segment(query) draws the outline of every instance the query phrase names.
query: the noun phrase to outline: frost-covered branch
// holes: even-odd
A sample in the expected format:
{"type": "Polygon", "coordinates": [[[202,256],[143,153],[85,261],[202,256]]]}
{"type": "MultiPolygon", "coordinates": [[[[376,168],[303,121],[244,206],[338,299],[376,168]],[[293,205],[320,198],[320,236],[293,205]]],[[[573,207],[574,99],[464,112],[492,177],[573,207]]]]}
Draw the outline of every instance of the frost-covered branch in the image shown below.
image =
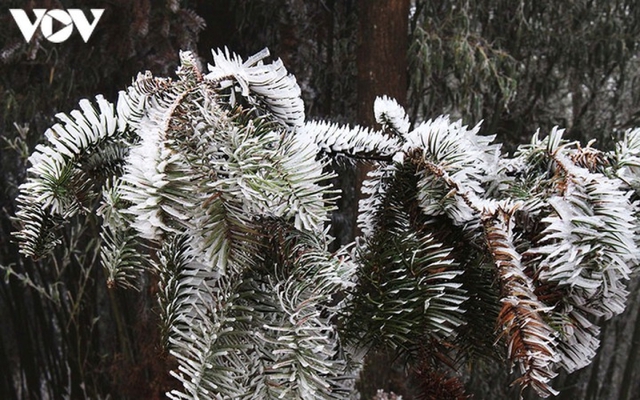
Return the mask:
{"type": "Polygon", "coordinates": [[[570,372],[590,363],[598,347],[598,328],[592,317],[610,318],[624,311],[629,277],[638,269],[640,130],[630,130],[612,153],[564,140],[560,129],[553,129],[545,138],[538,132],[511,157],[502,153],[493,136],[479,135],[480,125],[470,128],[445,116],[411,124],[404,109],[392,98],[378,98],[373,111],[381,130],[305,121],[299,86],[280,61],[267,63],[267,50],[245,60],[227,50],[218,50],[206,74],[193,54],[183,51],[175,80],[141,73],[113,104],[101,97],[81,101],[77,110],[61,115],[31,157],[27,180],[20,188],[17,237],[23,254],[40,258],[58,246],[66,220],[95,212],[101,220],[101,259],[108,286],[139,287],[139,282],[156,282],[163,343],[178,363],[172,374],[183,386],[167,395],[174,399],[219,398],[349,398],[363,353],[380,347],[397,351],[406,362],[444,381],[443,366],[456,366],[454,361],[501,352],[521,368],[518,382],[545,397],[556,392],[550,383],[560,367],[570,372]],[[339,194],[329,183],[333,156],[370,161],[373,168],[364,182],[357,223],[363,235],[353,244],[330,253],[329,220],[339,194]],[[140,280],[146,274],[155,274],[154,280],[140,280]]]}

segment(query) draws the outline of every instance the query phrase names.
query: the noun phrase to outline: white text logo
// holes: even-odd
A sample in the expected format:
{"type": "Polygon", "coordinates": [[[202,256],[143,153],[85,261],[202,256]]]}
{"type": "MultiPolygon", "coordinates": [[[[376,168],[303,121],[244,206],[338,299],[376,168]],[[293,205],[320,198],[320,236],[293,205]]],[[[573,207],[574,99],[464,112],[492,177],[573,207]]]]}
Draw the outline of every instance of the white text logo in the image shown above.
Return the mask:
{"type": "Polygon", "coordinates": [[[25,11],[21,9],[10,9],[11,13],[26,41],[30,41],[39,25],[44,38],[53,43],[60,43],[65,41],[72,35],[74,25],[83,39],[85,43],[89,40],[98,22],[105,9],[90,9],[93,16],[93,23],[89,22],[82,10],[78,9],[70,9],[66,10],[56,9],[49,10],[43,9],[34,9],[35,21],[32,22],[25,11]],[[61,26],[54,33],[54,19],[61,26]]]}

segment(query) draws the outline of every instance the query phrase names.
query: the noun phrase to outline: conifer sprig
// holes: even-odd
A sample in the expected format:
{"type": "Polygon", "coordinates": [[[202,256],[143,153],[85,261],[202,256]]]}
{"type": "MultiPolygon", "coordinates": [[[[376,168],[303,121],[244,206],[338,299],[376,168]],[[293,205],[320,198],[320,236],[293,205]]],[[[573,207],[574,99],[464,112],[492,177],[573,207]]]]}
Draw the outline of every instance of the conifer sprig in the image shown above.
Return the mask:
{"type": "Polygon", "coordinates": [[[20,187],[17,236],[23,254],[41,258],[62,242],[59,234],[67,219],[95,212],[101,219],[101,260],[109,287],[137,288],[145,282],[156,282],[163,343],[178,363],[173,374],[183,386],[167,394],[172,399],[223,398],[348,398],[364,352],[381,347],[397,351],[407,363],[424,368],[443,385],[425,388],[425,393],[447,387],[464,397],[456,381],[447,379],[441,367],[454,367],[458,361],[494,353],[493,341],[501,342],[507,358],[521,370],[517,383],[545,397],[556,393],[550,383],[560,367],[570,372],[590,363],[599,345],[594,317],[610,318],[624,311],[629,277],[637,271],[640,129],[628,131],[612,153],[563,140],[562,130],[554,129],[544,138],[538,132],[510,158],[502,153],[493,136],[479,136],[479,126],[470,128],[443,116],[413,125],[395,99],[378,98],[373,111],[383,130],[343,126],[324,121],[306,122],[299,88],[280,60],[267,64],[267,50],[245,60],[227,50],[213,51],[214,64],[203,74],[196,56],[183,51],[175,80],[141,73],[113,105],[99,95],[94,101],[82,100],[77,110],[61,115],[31,157],[27,181],[20,187]],[[329,253],[328,223],[337,193],[327,182],[333,156],[371,161],[373,168],[365,182],[357,223],[363,235],[351,245],[329,253]],[[153,280],[138,279],[145,274],[156,274],[153,280]]]}

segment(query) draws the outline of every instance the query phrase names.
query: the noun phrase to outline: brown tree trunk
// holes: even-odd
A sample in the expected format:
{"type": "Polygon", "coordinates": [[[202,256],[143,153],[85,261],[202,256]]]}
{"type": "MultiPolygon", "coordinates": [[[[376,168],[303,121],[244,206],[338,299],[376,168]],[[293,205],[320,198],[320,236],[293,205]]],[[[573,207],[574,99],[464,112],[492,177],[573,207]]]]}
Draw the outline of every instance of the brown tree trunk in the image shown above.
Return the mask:
{"type": "Polygon", "coordinates": [[[394,98],[401,104],[405,105],[407,93],[407,62],[408,40],[409,0],[358,0],[359,23],[357,61],[357,90],[358,98],[357,111],[358,123],[372,127],[376,124],[373,113],[373,104],[376,97],[386,95],[394,98]]]}
{"type": "MultiPolygon", "coordinates": [[[[357,78],[357,119],[359,124],[372,128],[376,127],[373,105],[376,97],[386,95],[395,99],[402,105],[406,104],[407,92],[407,58],[408,42],[409,0],[358,0],[358,19],[357,78]]],[[[406,379],[402,367],[394,364],[394,355],[390,352],[379,351],[368,355],[358,386],[362,399],[372,399],[377,389],[382,389],[404,395],[404,399],[410,399],[409,393],[404,386],[406,379]]],[[[370,165],[357,165],[355,202],[361,197],[361,185],[371,167],[370,165]]],[[[356,223],[357,213],[353,213],[354,236],[359,234],[356,223]]]]}
{"type": "MultiPolygon", "coordinates": [[[[401,105],[405,105],[407,96],[407,70],[408,28],[410,0],[358,0],[358,20],[357,79],[357,119],[359,124],[369,127],[374,128],[376,124],[373,112],[373,105],[376,97],[386,95],[396,99],[401,105]]],[[[356,187],[356,194],[359,199],[361,183],[370,169],[368,165],[360,165],[358,169],[356,187]]]]}

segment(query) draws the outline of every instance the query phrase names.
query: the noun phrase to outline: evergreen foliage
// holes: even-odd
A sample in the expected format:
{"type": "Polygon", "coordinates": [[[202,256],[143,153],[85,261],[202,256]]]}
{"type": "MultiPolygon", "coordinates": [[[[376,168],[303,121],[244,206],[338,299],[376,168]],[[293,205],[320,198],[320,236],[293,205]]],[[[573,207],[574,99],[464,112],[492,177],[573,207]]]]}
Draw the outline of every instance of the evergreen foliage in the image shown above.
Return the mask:
{"type": "Polygon", "coordinates": [[[594,138],[607,145],[628,129],[638,125],[638,94],[637,85],[639,29],[640,13],[633,0],[600,3],[587,0],[574,0],[562,2],[512,2],[501,0],[474,0],[463,2],[434,2],[426,0],[414,0],[415,8],[411,18],[411,45],[408,54],[410,66],[410,115],[429,117],[443,112],[466,121],[485,121],[484,131],[497,134],[511,149],[527,139],[530,130],[539,127],[546,131],[557,125],[565,126],[570,138],[586,140],[594,138]]]}
{"type": "MultiPolygon", "coordinates": [[[[143,277],[152,276],[156,291],[164,345],[178,362],[172,373],[183,386],[167,394],[172,399],[221,398],[346,398],[350,394],[363,352],[378,348],[395,349],[408,363],[463,396],[460,387],[441,373],[444,368],[494,352],[505,355],[521,372],[517,382],[545,397],[555,392],[550,381],[561,367],[570,372],[590,363],[598,346],[596,317],[607,319],[624,311],[627,281],[637,267],[638,130],[629,131],[615,151],[608,153],[562,139],[563,130],[553,129],[544,139],[537,133],[510,158],[491,137],[443,116],[411,126],[405,111],[391,98],[379,98],[374,111],[383,131],[305,121],[299,86],[280,61],[267,64],[267,50],[245,60],[222,49],[213,53],[214,64],[204,73],[192,53],[183,52],[176,80],[141,73],[114,105],[101,97],[81,101],[79,110],[57,116],[60,122],[46,132],[48,144],[38,146],[31,157],[27,180],[20,188],[17,237],[26,256],[43,257],[62,241],[58,230],[71,218],[99,216],[102,223],[100,257],[110,286],[137,287],[143,277]],[[372,162],[358,221],[362,236],[353,244],[330,253],[329,219],[337,194],[328,183],[328,166],[337,156],[364,159],[372,162]],[[493,340],[504,343],[503,351],[491,349],[493,340]],[[476,341],[478,332],[490,333],[476,341]]],[[[442,388],[425,385],[423,396],[442,388]]]]}

